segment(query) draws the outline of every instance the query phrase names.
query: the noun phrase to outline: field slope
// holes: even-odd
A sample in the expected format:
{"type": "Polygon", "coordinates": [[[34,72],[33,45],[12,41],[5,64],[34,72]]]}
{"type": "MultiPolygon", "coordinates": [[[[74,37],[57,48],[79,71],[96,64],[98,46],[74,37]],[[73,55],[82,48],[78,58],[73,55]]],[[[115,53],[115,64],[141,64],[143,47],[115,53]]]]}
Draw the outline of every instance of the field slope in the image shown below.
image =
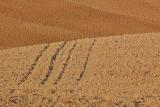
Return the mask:
{"type": "Polygon", "coordinates": [[[53,0],[11,0],[0,0],[0,49],[29,45],[43,43],[48,43],[57,41],[70,40],[89,37],[111,36],[115,35],[126,34],[142,33],[155,32],[160,32],[160,8],[159,4],[160,4],[159,0],[113,0],[53,0]]]}
{"type": "Polygon", "coordinates": [[[37,107],[108,107],[145,107],[149,106],[156,107],[160,106],[159,100],[160,92],[160,44],[160,33],[149,33],[147,34],[143,34],[125,35],[112,37],[96,38],[60,42],[24,47],[9,49],[0,51],[0,106],[24,107],[28,107],[32,106],[37,107]]]}

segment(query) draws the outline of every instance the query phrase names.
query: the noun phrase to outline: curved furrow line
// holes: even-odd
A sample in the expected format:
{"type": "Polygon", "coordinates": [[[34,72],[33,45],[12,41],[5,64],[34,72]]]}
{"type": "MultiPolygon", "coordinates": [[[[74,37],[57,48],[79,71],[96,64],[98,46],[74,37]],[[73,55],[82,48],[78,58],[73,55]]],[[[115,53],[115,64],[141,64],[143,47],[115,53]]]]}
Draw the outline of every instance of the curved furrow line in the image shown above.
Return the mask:
{"type": "Polygon", "coordinates": [[[19,85],[26,81],[29,76],[31,75],[37,64],[39,60],[42,56],[44,52],[48,49],[49,45],[48,43],[39,53],[39,54],[34,61],[34,62],[30,67],[28,71],[24,77],[22,78],[18,84],[19,85]]]}
{"type": "Polygon", "coordinates": [[[63,67],[58,77],[53,84],[56,84],[54,85],[58,84],[59,80],[60,81],[64,74],[67,66],[68,66],[69,61],[71,57],[73,51],[77,45],[77,43],[76,41],[73,45],[73,46],[69,51],[68,57],[67,58],[64,64],[63,63],[63,67]]]}
{"type": "Polygon", "coordinates": [[[83,66],[83,69],[79,76],[79,79],[78,77],[77,82],[79,82],[82,78],[84,74],[86,71],[87,66],[91,52],[95,44],[96,40],[97,39],[94,39],[89,49],[86,57],[85,62],[83,66]]]}
{"type": "Polygon", "coordinates": [[[56,62],[57,56],[61,50],[65,47],[66,43],[67,42],[62,42],[64,43],[60,45],[57,49],[53,56],[51,57],[50,66],[49,64],[47,75],[46,73],[45,77],[41,82],[41,84],[45,84],[49,77],[52,72],[52,71],[54,67],[54,63],[56,62]]]}

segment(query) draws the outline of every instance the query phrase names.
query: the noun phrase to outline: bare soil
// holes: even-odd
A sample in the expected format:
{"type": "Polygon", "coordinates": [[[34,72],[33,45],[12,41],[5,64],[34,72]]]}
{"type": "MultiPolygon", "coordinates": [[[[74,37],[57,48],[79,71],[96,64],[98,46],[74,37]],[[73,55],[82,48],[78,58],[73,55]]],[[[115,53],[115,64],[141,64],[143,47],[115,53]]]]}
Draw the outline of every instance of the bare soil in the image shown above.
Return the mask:
{"type": "Polygon", "coordinates": [[[79,40],[38,45],[9,49],[0,51],[0,107],[159,107],[160,105],[160,67],[160,33],[149,33],[147,34],[143,34],[125,35],[113,37],[95,38],[79,40]]]}

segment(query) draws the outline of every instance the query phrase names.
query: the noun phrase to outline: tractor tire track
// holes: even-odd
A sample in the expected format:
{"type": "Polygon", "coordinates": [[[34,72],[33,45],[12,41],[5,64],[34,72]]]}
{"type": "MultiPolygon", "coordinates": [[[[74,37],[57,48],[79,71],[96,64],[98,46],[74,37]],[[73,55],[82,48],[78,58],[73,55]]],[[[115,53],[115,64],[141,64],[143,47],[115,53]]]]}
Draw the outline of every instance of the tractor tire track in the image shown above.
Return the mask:
{"type": "Polygon", "coordinates": [[[19,85],[26,81],[27,79],[31,74],[35,68],[39,60],[42,56],[45,51],[49,48],[49,44],[47,44],[39,53],[39,54],[34,61],[34,62],[30,67],[28,71],[24,77],[22,78],[18,84],[19,85]]]}
{"type": "Polygon", "coordinates": [[[63,44],[59,46],[54,54],[51,58],[50,65],[49,64],[47,75],[46,73],[45,77],[41,82],[41,84],[45,84],[49,77],[50,77],[50,73],[51,74],[54,67],[54,64],[57,58],[57,56],[61,50],[65,47],[66,43],[65,41],[63,44]]]}
{"type": "Polygon", "coordinates": [[[84,74],[86,71],[86,70],[88,63],[91,52],[95,44],[96,40],[97,39],[94,39],[89,49],[86,57],[85,62],[83,66],[83,69],[79,76],[79,79],[78,77],[77,82],[79,82],[82,78],[84,74]]]}
{"type": "Polygon", "coordinates": [[[68,66],[69,61],[71,57],[71,55],[73,51],[77,45],[77,42],[75,42],[73,46],[69,51],[68,57],[67,58],[64,64],[63,63],[63,67],[58,77],[53,84],[57,85],[59,81],[60,81],[64,74],[67,66],[68,66]]]}

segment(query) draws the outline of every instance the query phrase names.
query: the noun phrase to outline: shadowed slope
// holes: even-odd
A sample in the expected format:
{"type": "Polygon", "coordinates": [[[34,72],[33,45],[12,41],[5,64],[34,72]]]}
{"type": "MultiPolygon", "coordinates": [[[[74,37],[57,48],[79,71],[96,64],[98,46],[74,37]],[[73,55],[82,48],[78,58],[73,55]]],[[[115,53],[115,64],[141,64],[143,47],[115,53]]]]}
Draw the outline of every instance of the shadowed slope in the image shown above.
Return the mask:
{"type": "MultiPolygon", "coordinates": [[[[143,15],[143,11],[148,11],[150,8],[149,6],[143,9],[143,3],[133,7],[134,8],[129,8],[133,1],[128,3],[130,4],[126,11],[127,11],[125,15],[123,11],[124,10],[123,6],[127,7],[127,4],[119,6],[116,5],[116,2],[109,2],[99,1],[96,6],[92,6],[84,5],[85,3],[79,4],[65,0],[47,0],[49,1],[41,0],[29,0],[25,1],[19,0],[11,0],[13,1],[5,0],[0,0],[0,33],[1,31],[0,38],[1,36],[0,43],[0,48],[13,47],[17,46],[28,45],[46,42],[51,42],[65,40],[70,40],[79,38],[114,35],[128,33],[154,32],[160,31],[160,25],[156,22],[158,22],[158,14],[159,10],[155,10],[151,8],[151,12],[147,13],[143,15]],[[156,18],[153,22],[150,16],[148,15],[154,11],[156,18]],[[138,9],[136,8],[140,8],[137,17],[132,10],[138,9]],[[99,3],[104,5],[101,9],[99,3]],[[109,8],[103,8],[107,6],[109,8]],[[140,17],[145,16],[147,17],[140,17]]],[[[121,4],[124,4],[123,0],[121,4]]]]}
{"type": "Polygon", "coordinates": [[[73,1],[71,2],[77,3],[81,5],[84,5],[88,7],[94,8],[100,10],[106,11],[107,12],[116,13],[129,16],[135,17],[139,18],[143,20],[143,19],[147,19],[149,23],[150,22],[154,23],[160,22],[160,14],[159,16],[160,8],[160,1],[158,0],[128,0],[130,1],[126,0],[100,0],[102,1],[96,0],[67,0],[69,1],[73,1]]]}

